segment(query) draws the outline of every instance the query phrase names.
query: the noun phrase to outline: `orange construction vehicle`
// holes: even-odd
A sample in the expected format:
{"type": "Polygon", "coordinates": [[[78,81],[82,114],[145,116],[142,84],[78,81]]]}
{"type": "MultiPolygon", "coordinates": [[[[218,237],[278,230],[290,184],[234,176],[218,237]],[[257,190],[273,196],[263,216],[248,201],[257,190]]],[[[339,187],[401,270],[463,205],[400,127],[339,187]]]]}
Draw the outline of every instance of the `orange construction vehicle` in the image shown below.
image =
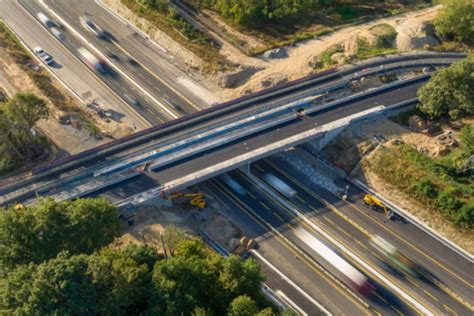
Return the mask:
{"type": "Polygon", "coordinates": [[[202,209],[206,207],[206,202],[202,193],[182,193],[176,192],[170,195],[171,199],[181,198],[179,197],[191,198],[190,203],[191,205],[196,206],[202,209]]]}

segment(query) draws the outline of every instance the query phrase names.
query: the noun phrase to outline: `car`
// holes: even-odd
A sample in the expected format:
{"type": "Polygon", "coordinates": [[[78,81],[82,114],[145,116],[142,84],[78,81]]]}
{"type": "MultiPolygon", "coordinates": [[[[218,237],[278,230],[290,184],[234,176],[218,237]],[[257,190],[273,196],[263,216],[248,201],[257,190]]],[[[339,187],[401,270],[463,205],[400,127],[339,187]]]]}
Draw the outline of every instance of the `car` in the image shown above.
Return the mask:
{"type": "Polygon", "coordinates": [[[39,19],[43,24],[49,28],[54,27],[55,25],[55,23],[50,19],[42,12],[38,12],[37,15],[39,19]]]}
{"type": "Polygon", "coordinates": [[[89,18],[85,16],[81,16],[80,18],[80,22],[83,27],[88,31],[94,34],[96,37],[101,38],[105,38],[105,32],[98,26],[89,18]]]}
{"type": "Polygon", "coordinates": [[[139,106],[140,104],[138,100],[133,96],[129,94],[125,93],[124,95],[123,93],[123,98],[129,103],[134,106],[139,106]]]}
{"type": "Polygon", "coordinates": [[[35,47],[34,49],[34,53],[44,62],[48,65],[52,65],[54,62],[54,58],[43,50],[41,47],[35,47]]]}

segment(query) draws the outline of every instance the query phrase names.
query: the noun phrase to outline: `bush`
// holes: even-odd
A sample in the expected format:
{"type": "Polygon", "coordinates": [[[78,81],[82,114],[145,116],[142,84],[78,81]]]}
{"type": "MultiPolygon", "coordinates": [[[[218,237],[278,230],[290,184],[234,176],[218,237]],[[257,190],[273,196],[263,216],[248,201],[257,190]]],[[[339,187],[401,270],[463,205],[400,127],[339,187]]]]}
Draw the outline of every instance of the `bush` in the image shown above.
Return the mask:
{"type": "Polygon", "coordinates": [[[474,2],[471,0],[443,0],[444,7],[435,20],[434,23],[436,31],[444,38],[448,40],[453,40],[470,45],[474,45],[474,2]]]}
{"type": "Polygon", "coordinates": [[[429,179],[425,178],[416,182],[411,188],[415,195],[421,194],[431,199],[437,198],[438,194],[438,187],[432,183],[429,179]]]}

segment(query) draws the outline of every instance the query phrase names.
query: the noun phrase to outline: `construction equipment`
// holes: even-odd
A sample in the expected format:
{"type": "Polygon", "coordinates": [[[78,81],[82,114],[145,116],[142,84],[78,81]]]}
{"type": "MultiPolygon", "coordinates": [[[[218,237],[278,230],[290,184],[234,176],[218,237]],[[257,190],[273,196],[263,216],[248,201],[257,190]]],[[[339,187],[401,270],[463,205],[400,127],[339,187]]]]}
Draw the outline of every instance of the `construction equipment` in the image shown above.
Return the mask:
{"type": "Polygon", "coordinates": [[[190,203],[191,205],[196,206],[201,209],[204,209],[206,206],[206,202],[202,193],[181,193],[177,192],[172,194],[169,196],[173,199],[184,197],[185,198],[191,198],[190,203]]]}
{"type": "Polygon", "coordinates": [[[25,209],[25,206],[22,204],[16,204],[14,207],[14,208],[16,211],[20,211],[25,209]]]}
{"type": "Polygon", "coordinates": [[[389,210],[378,198],[372,195],[368,194],[367,193],[364,197],[364,203],[373,209],[377,209],[377,207],[383,209],[387,219],[392,219],[394,215],[393,211],[389,210]]]}

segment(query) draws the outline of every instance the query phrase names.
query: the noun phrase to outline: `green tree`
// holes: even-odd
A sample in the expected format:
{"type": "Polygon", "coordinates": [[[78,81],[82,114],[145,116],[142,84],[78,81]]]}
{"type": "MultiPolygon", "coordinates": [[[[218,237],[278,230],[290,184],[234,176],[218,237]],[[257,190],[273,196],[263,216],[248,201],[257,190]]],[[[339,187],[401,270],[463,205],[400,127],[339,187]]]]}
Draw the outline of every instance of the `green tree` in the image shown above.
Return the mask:
{"type": "Polygon", "coordinates": [[[58,257],[37,266],[20,266],[11,273],[1,282],[0,297],[0,308],[9,314],[26,315],[90,315],[96,313],[95,288],[87,272],[87,257],[83,255],[70,257],[67,253],[61,253],[58,257]]]}
{"type": "Polygon", "coordinates": [[[74,201],[56,202],[51,199],[40,199],[36,206],[28,206],[21,210],[16,210],[12,207],[6,210],[0,211],[0,271],[5,271],[14,268],[17,264],[39,263],[55,257],[61,250],[66,250],[73,254],[90,253],[110,243],[120,233],[120,223],[114,206],[109,204],[106,199],[78,199],[74,201]]]}
{"type": "Polygon", "coordinates": [[[249,296],[245,295],[242,295],[237,297],[230,303],[229,308],[228,315],[231,316],[253,316],[257,314],[258,312],[258,308],[256,304],[249,296]]]}
{"type": "Polygon", "coordinates": [[[168,249],[170,253],[171,256],[173,256],[177,246],[180,243],[187,239],[186,233],[182,230],[173,225],[169,225],[171,226],[166,227],[165,232],[164,230],[163,238],[165,245],[168,249]]]}
{"type": "Polygon", "coordinates": [[[418,97],[420,101],[419,108],[428,115],[433,118],[438,118],[445,115],[449,115],[455,117],[466,114],[470,115],[474,114],[474,76],[471,75],[474,73],[474,56],[471,56],[464,60],[456,63],[445,69],[439,71],[422,87],[418,90],[418,97]]]}
{"type": "MultiPolygon", "coordinates": [[[[106,248],[88,257],[88,271],[91,276],[97,292],[97,311],[101,314],[122,315],[135,314],[137,315],[143,313],[147,306],[148,299],[151,288],[151,270],[145,262],[139,263],[130,256],[130,252],[124,249],[120,250],[106,248]]],[[[137,249],[133,249],[133,253],[137,254],[137,249]]]]}
{"type": "Polygon", "coordinates": [[[260,272],[260,267],[253,259],[243,260],[239,257],[235,256],[229,256],[226,260],[222,260],[220,265],[218,263],[219,271],[219,276],[218,278],[220,286],[223,290],[218,291],[227,296],[224,300],[225,304],[229,304],[232,298],[242,295],[249,295],[252,299],[257,300],[257,303],[261,303],[263,299],[260,288],[261,283],[264,281],[264,275],[260,272]]]}
{"type": "Polygon", "coordinates": [[[437,32],[447,39],[452,40],[460,41],[470,45],[474,44],[474,2],[471,0],[443,0],[444,7],[440,12],[434,22],[435,28],[437,32]]]}
{"type": "Polygon", "coordinates": [[[32,132],[32,128],[38,120],[48,116],[48,108],[45,100],[36,96],[31,93],[18,93],[6,103],[0,103],[0,171],[7,171],[18,165],[26,161],[31,161],[42,155],[47,147],[47,143],[44,138],[40,137],[32,132]]]}
{"type": "Polygon", "coordinates": [[[47,103],[44,99],[39,97],[32,93],[26,92],[22,92],[15,94],[15,96],[5,103],[5,114],[9,116],[18,122],[25,122],[29,128],[33,127],[38,120],[43,119],[48,117],[49,111],[47,103]]]}

